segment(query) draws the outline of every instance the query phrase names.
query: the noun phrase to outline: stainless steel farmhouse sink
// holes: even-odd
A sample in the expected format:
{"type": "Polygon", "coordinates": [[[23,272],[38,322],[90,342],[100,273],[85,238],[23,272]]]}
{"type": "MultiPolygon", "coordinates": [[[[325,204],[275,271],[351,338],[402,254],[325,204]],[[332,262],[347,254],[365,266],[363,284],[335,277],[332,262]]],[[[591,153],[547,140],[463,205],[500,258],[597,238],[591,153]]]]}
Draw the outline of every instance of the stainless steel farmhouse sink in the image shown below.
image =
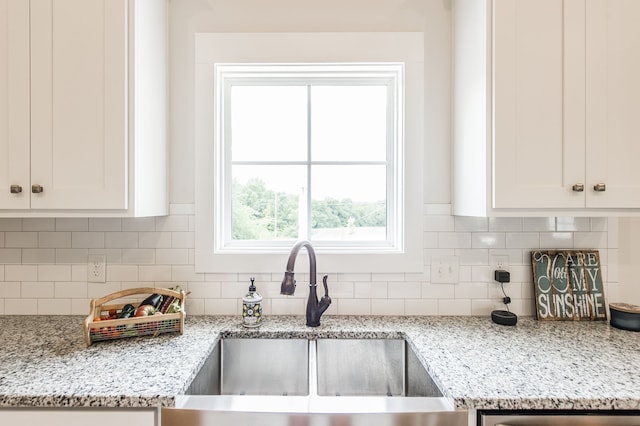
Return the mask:
{"type": "Polygon", "coordinates": [[[193,381],[185,395],[176,398],[176,408],[163,408],[161,426],[185,426],[231,424],[237,426],[257,424],[315,426],[338,424],[342,426],[378,424],[391,425],[467,425],[467,412],[454,410],[449,400],[445,398],[407,343],[400,339],[248,339],[222,338],[193,381]]]}

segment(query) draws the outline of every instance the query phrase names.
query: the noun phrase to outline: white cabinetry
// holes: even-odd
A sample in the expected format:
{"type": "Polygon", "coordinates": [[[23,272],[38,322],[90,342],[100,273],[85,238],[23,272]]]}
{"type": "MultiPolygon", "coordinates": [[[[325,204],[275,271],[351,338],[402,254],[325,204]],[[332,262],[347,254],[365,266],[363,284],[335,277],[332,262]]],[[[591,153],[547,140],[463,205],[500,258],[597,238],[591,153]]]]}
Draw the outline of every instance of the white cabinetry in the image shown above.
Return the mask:
{"type": "Polygon", "coordinates": [[[453,214],[483,216],[611,215],[640,213],[640,103],[640,19],[640,1],[631,0],[456,0],[454,12],[454,181],[453,214]]]}
{"type": "Polygon", "coordinates": [[[56,408],[34,408],[30,409],[22,408],[0,409],[0,425],[38,425],[59,426],[110,426],[123,424],[141,426],[157,426],[158,410],[153,408],[145,409],[102,409],[96,408],[88,409],[80,408],[76,409],[56,408]]]}
{"type": "Polygon", "coordinates": [[[166,1],[155,0],[0,0],[0,139],[0,216],[143,216],[167,214],[166,68],[166,1]]]}

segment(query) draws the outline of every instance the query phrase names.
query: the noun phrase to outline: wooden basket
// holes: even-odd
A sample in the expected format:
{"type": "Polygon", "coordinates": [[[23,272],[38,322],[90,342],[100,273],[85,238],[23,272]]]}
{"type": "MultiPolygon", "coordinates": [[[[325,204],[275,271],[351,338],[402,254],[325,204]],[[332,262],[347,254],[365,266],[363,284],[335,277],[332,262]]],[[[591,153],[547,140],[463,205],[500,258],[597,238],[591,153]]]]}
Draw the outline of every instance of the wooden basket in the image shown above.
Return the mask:
{"type": "Polygon", "coordinates": [[[88,346],[95,342],[111,340],[129,337],[148,336],[156,336],[163,333],[178,332],[183,333],[184,327],[186,292],[162,288],[147,287],[128,289],[113,293],[98,299],[92,299],[90,303],[91,311],[83,323],[85,341],[88,346]],[[180,312],[174,313],[117,319],[97,320],[95,319],[108,314],[110,310],[115,310],[118,314],[127,303],[115,304],[106,304],[111,301],[135,295],[146,297],[153,294],[158,294],[175,298],[180,300],[180,312]]]}

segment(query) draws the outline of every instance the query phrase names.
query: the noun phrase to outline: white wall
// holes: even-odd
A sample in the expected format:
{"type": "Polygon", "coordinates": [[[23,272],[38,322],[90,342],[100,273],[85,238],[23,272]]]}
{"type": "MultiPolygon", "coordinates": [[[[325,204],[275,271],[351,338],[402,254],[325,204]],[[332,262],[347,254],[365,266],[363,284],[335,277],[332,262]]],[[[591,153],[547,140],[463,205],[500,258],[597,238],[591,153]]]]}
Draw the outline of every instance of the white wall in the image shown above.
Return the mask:
{"type": "MultiPolygon", "coordinates": [[[[318,256],[318,271],[330,274],[329,285],[333,303],[328,314],[427,315],[487,315],[493,309],[500,307],[501,292],[492,279],[489,256],[493,254],[509,255],[512,280],[505,288],[513,300],[512,308],[517,314],[531,315],[533,303],[529,251],[538,248],[600,248],[608,300],[619,300],[619,292],[630,289],[618,284],[618,220],[602,218],[494,219],[453,217],[450,213],[450,46],[451,0],[326,0],[321,2],[306,0],[170,0],[171,168],[171,213],[169,217],[136,219],[0,219],[0,314],[87,314],[90,300],[124,288],[154,285],[165,286],[181,285],[191,291],[187,306],[190,314],[239,314],[240,299],[248,287],[249,274],[197,274],[193,272],[194,210],[194,36],[195,32],[256,31],[422,31],[425,35],[425,187],[422,230],[424,257],[424,272],[415,274],[337,274],[322,269],[322,258],[318,256]],[[431,256],[456,255],[460,261],[460,278],[457,284],[432,284],[430,277],[431,256]],[[107,256],[107,284],[95,284],[86,282],[86,255],[104,252],[107,256]]],[[[279,295],[281,274],[256,275],[256,283],[264,298],[265,314],[304,314],[305,295],[300,289],[294,298],[279,295]]]]}

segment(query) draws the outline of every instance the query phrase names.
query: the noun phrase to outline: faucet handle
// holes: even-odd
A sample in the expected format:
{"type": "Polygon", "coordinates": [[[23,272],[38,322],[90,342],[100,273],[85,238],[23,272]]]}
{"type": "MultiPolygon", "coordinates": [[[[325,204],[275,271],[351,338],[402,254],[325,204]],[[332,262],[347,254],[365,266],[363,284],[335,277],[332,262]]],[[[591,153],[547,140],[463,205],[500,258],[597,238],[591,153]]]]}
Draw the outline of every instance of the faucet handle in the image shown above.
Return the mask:
{"type": "Polygon", "coordinates": [[[323,278],[323,283],[325,294],[323,298],[325,297],[329,298],[329,303],[331,299],[328,294],[328,284],[327,286],[328,275],[324,275],[323,278]]]}

